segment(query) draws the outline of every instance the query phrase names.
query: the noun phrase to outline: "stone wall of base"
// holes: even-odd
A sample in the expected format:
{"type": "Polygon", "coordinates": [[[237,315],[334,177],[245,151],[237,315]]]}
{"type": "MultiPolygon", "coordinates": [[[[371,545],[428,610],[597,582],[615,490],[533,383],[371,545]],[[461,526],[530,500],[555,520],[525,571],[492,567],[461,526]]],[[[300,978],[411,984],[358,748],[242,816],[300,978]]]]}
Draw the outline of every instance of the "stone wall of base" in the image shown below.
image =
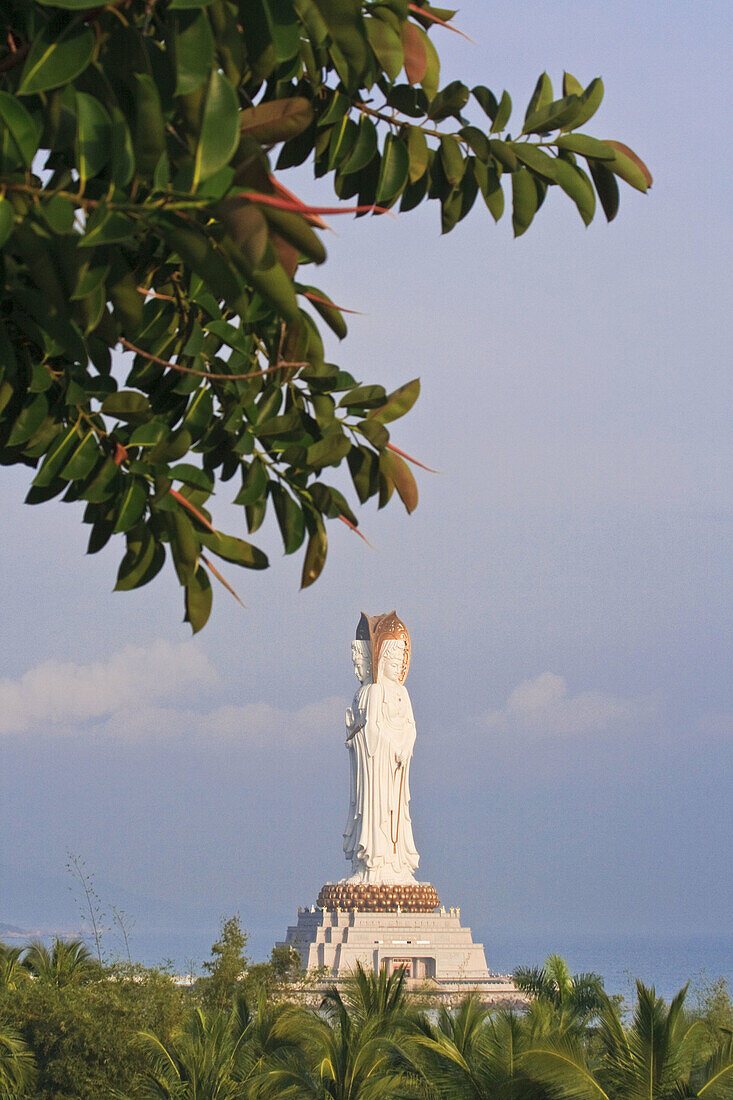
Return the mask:
{"type": "Polygon", "coordinates": [[[441,909],[437,912],[370,912],[321,909],[315,906],[299,911],[297,924],[288,928],[284,943],[298,951],[304,969],[327,983],[343,981],[360,963],[365,969],[377,972],[386,967],[390,972],[403,969],[410,989],[430,988],[436,996],[459,1000],[472,991],[486,998],[520,997],[509,976],[492,975],[487,968],[483,945],[474,943],[470,929],[461,926],[459,909],[441,909]]]}

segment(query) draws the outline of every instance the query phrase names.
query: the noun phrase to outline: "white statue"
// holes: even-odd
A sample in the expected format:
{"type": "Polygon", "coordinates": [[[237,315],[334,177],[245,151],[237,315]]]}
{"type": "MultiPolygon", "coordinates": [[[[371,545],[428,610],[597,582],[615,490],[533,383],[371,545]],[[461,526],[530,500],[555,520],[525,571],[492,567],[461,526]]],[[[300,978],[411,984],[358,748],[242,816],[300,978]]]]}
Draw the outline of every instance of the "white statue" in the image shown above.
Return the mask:
{"type": "Polygon", "coordinates": [[[361,685],[346,713],[347,741],[350,759],[350,805],[343,846],[346,858],[351,861],[352,873],[347,882],[357,884],[415,884],[414,872],[420,862],[413,838],[409,807],[410,798],[409,771],[416,734],[411,702],[404,684],[410,662],[410,640],[406,627],[394,612],[370,618],[363,614],[351,649],[354,668],[361,685]]]}

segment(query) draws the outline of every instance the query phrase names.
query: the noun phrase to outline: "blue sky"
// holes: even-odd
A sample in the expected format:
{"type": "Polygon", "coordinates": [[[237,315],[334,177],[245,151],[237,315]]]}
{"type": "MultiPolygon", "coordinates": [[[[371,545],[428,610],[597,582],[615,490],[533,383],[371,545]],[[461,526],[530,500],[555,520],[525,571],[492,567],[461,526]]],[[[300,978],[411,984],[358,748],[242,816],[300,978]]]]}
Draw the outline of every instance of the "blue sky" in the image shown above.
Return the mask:
{"type": "MultiPolygon", "coordinates": [[[[203,634],[188,642],[175,578],[167,574],[137,594],[111,593],[122,547],[85,559],[86,533],[76,506],[25,507],[23,472],[2,474],[4,657],[0,671],[0,859],[12,888],[1,898],[0,921],[69,927],[63,868],[67,849],[81,853],[117,903],[134,909],[138,927],[178,927],[192,919],[215,930],[219,916],[238,910],[262,955],[325,881],[346,873],[340,842],[348,795],[341,715],[354,689],[348,650],[359,613],[398,609],[413,633],[414,661],[408,682],[418,725],[411,809],[423,876],[485,936],[493,930],[619,932],[724,931],[733,899],[725,860],[730,849],[732,472],[729,289],[731,155],[727,140],[729,6],[721,3],[471,3],[456,20],[476,44],[442,34],[443,76],[508,88],[521,112],[543,67],[558,85],[565,67],[584,81],[603,75],[607,99],[588,131],[625,141],[645,158],[656,179],[647,198],[624,188],[618,219],[584,228],[570,202],[552,193],[527,236],[513,242],[508,219],[496,227],[482,208],[442,239],[434,205],[397,219],[334,219],[327,263],[317,280],[338,302],[363,312],[332,356],[358,378],[392,387],[419,375],[424,389],[415,410],[392,432],[395,442],[442,472],[421,475],[418,512],[364,510],[361,523],[375,550],[334,524],[326,572],[311,590],[298,592],[300,561],[282,558],[274,531],[264,530],[274,567],[238,578],[246,612],[217,591],[213,618],[203,634]]],[[[222,527],[245,530],[223,487],[214,510],[222,527]]],[[[306,198],[331,194],[302,173],[284,179],[306,198]]]]}

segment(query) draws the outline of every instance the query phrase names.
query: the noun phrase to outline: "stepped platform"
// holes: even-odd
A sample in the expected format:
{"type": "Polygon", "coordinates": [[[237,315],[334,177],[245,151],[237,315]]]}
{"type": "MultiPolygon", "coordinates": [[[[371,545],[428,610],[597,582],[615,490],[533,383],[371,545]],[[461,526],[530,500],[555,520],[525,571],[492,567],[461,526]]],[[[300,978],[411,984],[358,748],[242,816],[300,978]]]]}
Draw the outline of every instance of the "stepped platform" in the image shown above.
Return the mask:
{"type": "Polygon", "coordinates": [[[376,973],[386,967],[390,973],[400,968],[404,971],[408,988],[453,1005],[470,993],[476,993],[487,1003],[524,1004],[524,998],[514,985],[510,976],[490,974],[486,963],[483,945],[474,943],[470,929],[461,925],[459,908],[407,912],[397,907],[390,911],[313,906],[298,910],[297,924],[289,927],[283,944],[299,952],[303,969],[317,979],[311,991],[342,981],[360,964],[376,973]]]}

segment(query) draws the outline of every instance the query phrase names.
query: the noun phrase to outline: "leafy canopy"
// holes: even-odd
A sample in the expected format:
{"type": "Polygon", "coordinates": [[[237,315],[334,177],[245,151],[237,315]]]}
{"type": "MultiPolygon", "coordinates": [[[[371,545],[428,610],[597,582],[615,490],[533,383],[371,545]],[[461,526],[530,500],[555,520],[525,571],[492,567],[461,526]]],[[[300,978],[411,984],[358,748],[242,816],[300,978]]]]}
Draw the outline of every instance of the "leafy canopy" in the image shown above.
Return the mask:
{"type": "Polygon", "coordinates": [[[343,494],[329,482],[329,470],[347,464],[357,499],[387,505],[395,490],[409,512],[417,505],[417,486],[404,453],[391,443],[389,425],[410,410],[420,391],[417,378],[389,394],[372,379],[358,379],[325,358],[322,325],[345,338],[345,315],[302,271],[325,261],[322,213],[408,211],[427,199],[439,203],[442,232],[449,232],[479,199],[498,220],[508,198],[515,235],[526,232],[551,186],[567,194],[587,225],[599,200],[609,221],[618,211],[618,179],[643,192],[652,182],[646,167],[627,146],[582,132],[604,97],[599,77],[585,86],[566,72],[559,97],[543,73],[522,118],[512,122],[512,98],[454,80],[442,85],[435,39],[455,14],[420,0],[111,0],[8,0],[3,6],[0,54],[0,462],[31,467],[30,504],[56,498],[83,503],[92,554],[117,534],[126,541],[115,588],[125,591],[149,583],[170,556],[185,594],[186,618],[197,632],[212,608],[211,575],[230,588],[213,559],[255,570],[268,566],[265,554],[246,539],[216,530],[206,506],[219,481],[236,483],[230,494],[254,534],[272,506],[288,555],[304,546],[303,586],[319,577],[327,552],[326,520],[338,519],[355,529],[359,522],[343,494]],[[308,207],[283,186],[281,173],[305,162],[333,182],[333,209],[308,207]]]}

